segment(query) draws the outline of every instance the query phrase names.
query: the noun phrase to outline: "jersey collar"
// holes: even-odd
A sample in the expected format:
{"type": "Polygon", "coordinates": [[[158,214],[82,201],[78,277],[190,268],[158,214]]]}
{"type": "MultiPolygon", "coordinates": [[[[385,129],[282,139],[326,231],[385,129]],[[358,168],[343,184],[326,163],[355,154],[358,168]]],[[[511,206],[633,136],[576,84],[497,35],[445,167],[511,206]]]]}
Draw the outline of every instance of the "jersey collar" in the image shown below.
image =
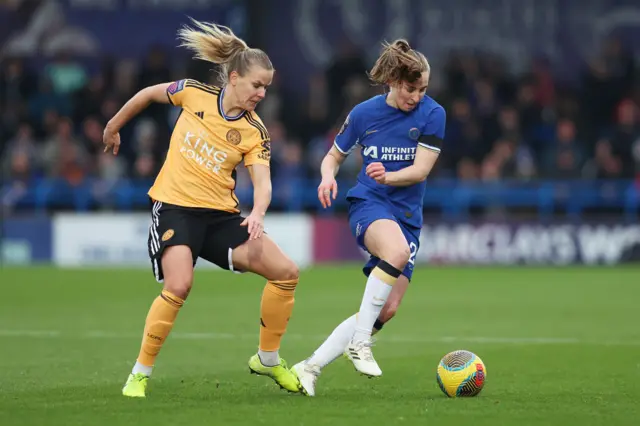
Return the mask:
{"type": "Polygon", "coordinates": [[[221,91],[218,98],[218,110],[220,115],[224,120],[229,121],[234,121],[239,119],[243,117],[246,112],[246,110],[244,110],[239,114],[235,116],[228,116],[224,113],[223,106],[223,98],[225,93],[226,87],[221,89],[221,91]]]}

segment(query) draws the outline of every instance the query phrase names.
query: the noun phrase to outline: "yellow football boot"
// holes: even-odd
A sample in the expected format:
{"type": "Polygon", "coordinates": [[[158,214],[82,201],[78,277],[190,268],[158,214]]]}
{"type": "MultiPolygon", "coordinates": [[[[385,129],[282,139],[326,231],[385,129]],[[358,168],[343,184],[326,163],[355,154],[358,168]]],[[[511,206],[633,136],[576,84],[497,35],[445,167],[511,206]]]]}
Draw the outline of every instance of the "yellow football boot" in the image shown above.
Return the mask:
{"type": "Polygon", "coordinates": [[[302,390],[299,380],[293,372],[287,368],[287,364],[283,359],[279,358],[279,364],[275,366],[269,367],[263,365],[258,355],[258,353],[250,358],[248,363],[251,373],[254,374],[267,376],[273,379],[281,388],[291,392],[301,392],[302,390]]]}
{"type": "Polygon", "coordinates": [[[143,398],[147,395],[145,395],[149,377],[141,373],[135,374],[130,374],[126,383],[122,391],[124,396],[133,397],[141,397],[143,398]]]}

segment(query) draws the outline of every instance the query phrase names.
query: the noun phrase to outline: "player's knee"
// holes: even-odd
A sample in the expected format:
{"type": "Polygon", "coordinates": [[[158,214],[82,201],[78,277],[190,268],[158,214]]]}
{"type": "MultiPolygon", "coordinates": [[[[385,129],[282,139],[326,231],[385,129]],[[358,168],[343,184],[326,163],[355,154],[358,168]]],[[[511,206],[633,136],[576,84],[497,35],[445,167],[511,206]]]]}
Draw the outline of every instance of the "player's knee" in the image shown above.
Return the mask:
{"type": "Polygon", "coordinates": [[[292,260],[285,256],[283,260],[272,269],[272,272],[266,275],[266,278],[271,280],[278,281],[297,281],[299,277],[299,270],[297,265],[292,260]]]}
{"type": "Polygon", "coordinates": [[[169,246],[164,252],[161,260],[164,279],[164,289],[185,300],[191,289],[193,278],[193,268],[194,264],[191,249],[185,245],[169,246]]]}
{"type": "Polygon", "coordinates": [[[393,266],[402,271],[410,259],[411,253],[409,246],[405,244],[404,246],[400,246],[395,249],[390,251],[385,260],[393,266]]]}
{"type": "Polygon", "coordinates": [[[288,259],[286,263],[283,265],[283,269],[281,273],[282,277],[280,280],[287,281],[297,281],[299,278],[299,269],[296,263],[289,259],[288,259]]]}
{"type": "Polygon", "coordinates": [[[188,296],[192,287],[193,279],[193,273],[191,270],[190,273],[187,273],[179,275],[178,274],[169,276],[165,276],[164,283],[164,289],[181,298],[185,301],[188,296]]]}

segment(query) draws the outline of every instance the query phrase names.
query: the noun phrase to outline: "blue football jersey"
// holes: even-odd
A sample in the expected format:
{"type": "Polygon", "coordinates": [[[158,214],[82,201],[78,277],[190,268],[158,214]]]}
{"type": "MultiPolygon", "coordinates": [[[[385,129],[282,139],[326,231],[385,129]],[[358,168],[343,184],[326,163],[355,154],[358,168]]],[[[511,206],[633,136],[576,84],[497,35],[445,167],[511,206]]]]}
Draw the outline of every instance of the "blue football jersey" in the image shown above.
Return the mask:
{"type": "Polygon", "coordinates": [[[386,95],[378,95],[354,107],[345,121],[334,142],[335,147],[343,154],[348,154],[357,147],[362,148],[363,166],[358,176],[356,185],[347,192],[347,199],[376,199],[388,203],[396,219],[412,227],[422,228],[422,215],[423,201],[426,185],[425,181],[409,186],[392,186],[380,184],[366,175],[366,166],[374,162],[380,162],[384,164],[386,171],[397,171],[412,165],[417,149],[429,149],[439,153],[445,130],[446,115],[443,107],[430,97],[425,95],[414,110],[407,112],[389,106],[386,102],[386,95]]]}

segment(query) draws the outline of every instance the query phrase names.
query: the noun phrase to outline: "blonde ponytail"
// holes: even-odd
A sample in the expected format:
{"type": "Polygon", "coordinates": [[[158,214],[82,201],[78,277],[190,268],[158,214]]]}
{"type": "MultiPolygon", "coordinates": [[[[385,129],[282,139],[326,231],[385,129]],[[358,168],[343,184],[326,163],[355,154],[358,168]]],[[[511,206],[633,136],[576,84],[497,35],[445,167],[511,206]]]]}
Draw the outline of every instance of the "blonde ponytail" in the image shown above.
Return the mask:
{"type": "Polygon", "coordinates": [[[257,64],[268,70],[274,69],[266,53],[260,50],[249,48],[245,42],[234,34],[232,30],[228,27],[211,23],[206,23],[191,19],[194,28],[185,25],[178,32],[178,37],[181,42],[179,47],[185,47],[194,52],[194,58],[204,60],[221,66],[220,76],[225,84],[231,72],[235,71],[243,76],[251,65],[257,64]]]}
{"type": "Polygon", "coordinates": [[[203,60],[218,64],[224,64],[229,62],[234,56],[243,51],[248,49],[247,44],[235,35],[231,29],[227,27],[210,23],[204,23],[191,19],[195,29],[185,25],[178,32],[178,37],[181,41],[180,47],[185,47],[194,52],[194,58],[203,60]]]}

